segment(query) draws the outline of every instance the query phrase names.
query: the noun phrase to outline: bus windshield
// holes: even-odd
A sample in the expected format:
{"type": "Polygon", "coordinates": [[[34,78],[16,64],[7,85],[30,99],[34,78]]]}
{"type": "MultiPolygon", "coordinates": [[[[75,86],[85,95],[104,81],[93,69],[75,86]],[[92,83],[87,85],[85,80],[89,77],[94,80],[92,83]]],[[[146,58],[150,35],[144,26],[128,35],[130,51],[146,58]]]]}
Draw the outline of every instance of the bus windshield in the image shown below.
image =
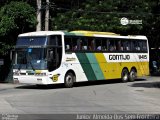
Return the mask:
{"type": "Polygon", "coordinates": [[[16,50],[15,54],[14,69],[27,69],[40,70],[47,69],[46,53],[46,48],[20,48],[16,50]]]}
{"type": "Polygon", "coordinates": [[[20,37],[18,38],[16,46],[24,46],[35,45],[38,46],[36,45],[44,46],[42,45],[47,45],[47,40],[48,40],[46,36],[35,36],[37,37],[34,36],[32,37],[20,37]]]}

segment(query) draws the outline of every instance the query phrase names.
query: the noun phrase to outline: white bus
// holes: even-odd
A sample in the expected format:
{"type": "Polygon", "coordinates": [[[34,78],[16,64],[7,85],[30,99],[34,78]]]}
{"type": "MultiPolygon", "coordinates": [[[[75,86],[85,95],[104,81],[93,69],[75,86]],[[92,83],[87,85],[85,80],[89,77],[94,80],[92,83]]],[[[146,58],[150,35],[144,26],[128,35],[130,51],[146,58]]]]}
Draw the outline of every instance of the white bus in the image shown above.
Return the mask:
{"type": "Polygon", "coordinates": [[[145,36],[122,36],[114,33],[106,32],[82,31],[73,31],[69,32],[63,31],[41,31],[37,32],[33,32],[21,34],[19,36],[15,48],[14,62],[13,69],[13,78],[15,83],[19,83],[44,85],[53,84],[64,83],[66,87],[73,87],[74,82],[89,81],[99,80],[118,79],[120,78],[123,82],[134,81],[138,77],[149,75],[149,52],[148,41],[145,36]]]}

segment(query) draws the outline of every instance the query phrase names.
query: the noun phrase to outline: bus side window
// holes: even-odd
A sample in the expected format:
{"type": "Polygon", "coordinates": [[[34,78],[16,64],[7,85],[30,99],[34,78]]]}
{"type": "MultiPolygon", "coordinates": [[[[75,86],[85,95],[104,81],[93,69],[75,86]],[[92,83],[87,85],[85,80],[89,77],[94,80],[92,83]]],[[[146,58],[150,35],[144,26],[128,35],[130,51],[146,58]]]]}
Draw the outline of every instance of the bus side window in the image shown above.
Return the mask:
{"type": "Polygon", "coordinates": [[[70,45],[68,43],[65,47],[66,50],[70,50],[70,45]]]}
{"type": "Polygon", "coordinates": [[[103,51],[107,51],[108,50],[107,45],[107,39],[102,39],[102,49],[103,51]]]}
{"type": "Polygon", "coordinates": [[[115,51],[116,49],[115,42],[112,38],[112,40],[109,40],[109,51],[115,51]]]}
{"type": "Polygon", "coordinates": [[[70,51],[71,49],[72,43],[72,39],[69,37],[65,37],[65,49],[66,51],[70,51]]]}
{"type": "Polygon", "coordinates": [[[120,40],[120,51],[124,51],[124,47],[123,42],[124,41],[120,40]]]}
{"type": "Polygon", "coordinates": [[[60,35],[52,35],[50,38],[50,45],[58,46],[62,46],[62,41],[60,40],[62,40],[60,35]]]}
{"type": "Polygon", "coordinates": [[[141,41],[143,40],[139,41],[137,42],[139,42],[139,46],[141,51],[146,52],[147,50],[147,45],[146,41],[141,41]]]}
{"type": "Polygon", "coordinates": [[[125,40],[123,41],[122,42],[123,50],[126,51],[130,51],[131,49],[131,43],[129,41],[125,40]]]}
{"type": "Polygon", "coordinates": [[[94,51],[95,49],[95,39],[93,38],[88,38],[88,47],[90,51],[94,51]]]}
{"type": "Polygon", "coordinates": [[[141,50],[140,47],[140,41],[136,41],[136,46],[135,47],[136,51],[140,51],[141,50]]]}
{"type": "Polygon", "coordinates": [[[82,50],[82,39],[80,38],[77,39],[77,44],[74,48],[76,49],[74,50],[82,50]]]}
{"type": "Polygon", "coordinates": [[[102,40],[97,38],[95,41],[96,45],[96,49],[97,51],[101,51],[102,49],[102,40]]]}
{"type": "Polygon", "coordinates": [[[135,51],[140,51],[139,41],[135,40],[133,41],[132,42],[132,50],[135,51]]]}
{"type": "Polygon", "coordinates": [[[86,38],[82,40],[82,50],[88,50],[88,38],[87,40],[86,38]]]}
{"type": "Polygon", "coordinates": [[[77,43],[77,38],[75,37],[72,38],[71,50],[73,51],[77,51],[78,50],[77,43]]]}
{"type": "Polygon", "coordinates": [[[115,41],[116,47],[117,52],[118,51],[122,51],[123,49],[123,47],[121,45],[121,40],[117,40],[115,41]]]}
{"type": "Polygon", "coordinates": [[[133,51],[137,50],[136,49],[136,45],[135,41],[133,41],[131,42],[132,50],[133,51]]]}
{"type": "Polygon", "coordinates": [[[147,42],[146,41],[142,41],[142,51],[147,52],[147,42]]]}
{"type": "Polygon", "coordinates": [[[126,41],[126,50],[129,51],[131,50],[131,42],[130,41],[126,41]]]}

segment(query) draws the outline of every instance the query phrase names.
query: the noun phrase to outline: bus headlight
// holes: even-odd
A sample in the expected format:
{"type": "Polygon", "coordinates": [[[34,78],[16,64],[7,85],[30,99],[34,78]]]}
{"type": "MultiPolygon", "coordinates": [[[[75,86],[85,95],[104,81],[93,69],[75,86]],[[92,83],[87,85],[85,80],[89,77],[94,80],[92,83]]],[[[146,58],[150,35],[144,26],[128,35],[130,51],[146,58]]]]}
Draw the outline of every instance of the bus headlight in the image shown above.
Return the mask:
{"type": "Polygon", "coordinates": [[[14,78],[14,84],[18,84],[19,82],[18,78],[14,78]]]}
{"type": "Polygon", "coordinates": [[[18,71],[16,71],[14,72],[13,73],[14,76],[19,76],[20,74],[20,72],[18,71]]]}

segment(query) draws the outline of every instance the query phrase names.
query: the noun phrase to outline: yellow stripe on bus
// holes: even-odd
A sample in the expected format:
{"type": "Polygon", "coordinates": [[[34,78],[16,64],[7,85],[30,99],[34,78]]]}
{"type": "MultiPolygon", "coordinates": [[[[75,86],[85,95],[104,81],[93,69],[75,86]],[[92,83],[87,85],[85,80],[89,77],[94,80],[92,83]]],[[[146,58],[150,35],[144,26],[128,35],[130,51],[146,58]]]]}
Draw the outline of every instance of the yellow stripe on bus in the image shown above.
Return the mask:
{"type": "Polygon", "coordinates": [[[108,69],[107,62],[103,53],[95,53],[95,56],[98,62],[102,72],[105,78],[105,79],[109,79],[109,75],[107,74],[108,72],[108,71],[107,67],[108,69]]]}

